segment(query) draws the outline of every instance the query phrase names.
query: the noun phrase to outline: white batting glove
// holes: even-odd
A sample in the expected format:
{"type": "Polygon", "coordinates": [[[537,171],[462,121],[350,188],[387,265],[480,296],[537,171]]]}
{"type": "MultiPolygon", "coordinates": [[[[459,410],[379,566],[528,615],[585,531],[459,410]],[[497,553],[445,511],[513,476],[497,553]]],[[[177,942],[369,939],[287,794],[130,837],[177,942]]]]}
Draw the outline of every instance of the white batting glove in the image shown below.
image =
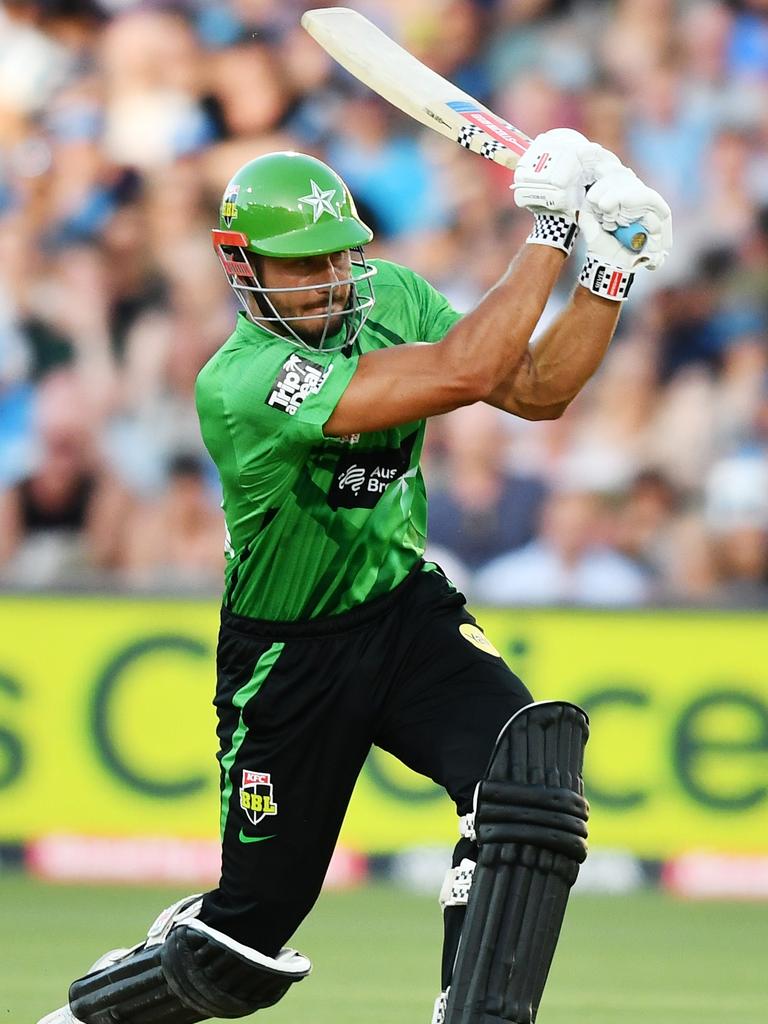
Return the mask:
{"type": "Polygon", "coordinates": [[[584,161],[588,158],[593,144],[577,131],[562,128],[548,131],[537,136],[517,165],[513,183],[510,187],[514,194],[516,205],[537,214],[554,214],[574,221],[583,199],[584,189],[584,161]]]}
{"type": "Polygon", "coordinates": [[[641,266],[654,270],[662,265],[672,246],[672,225],[670,208],[660,194],[645,184],[630,169],[622,167],[600,179],[589,189],[579,215],[579,224],[586,239],[589,250],[629,269],[641,266]],[[642,223],[649,237],[642,251],[637,253],[621,245],[610,232],[637,222],[642,223]]]}
{"type": "Polygon", "coordinates": [[[579,225],[587,244],[587,259],[579,280],[581,284],[603,297],[621,300],[628,296],[637,267],[655,270],[662,265],[672,246],[672,225],[670,208],[660,194],[646,185],[629,169],[623,167],[598,180],[589,190],[579,214],[579,225]],[[624,227],[637,222],[641,222],[647,234],[647,240],[641,252],[635,252],[621,244],[611,232],[620,226],[624,227]]]}
{"type": "Polygon", "coordinates": [[[534,228],[527,240],[528,243],[546,245],[561,249],[567,254],[571,253],[577,234],[577,213],[584,199],[586,187],[602,176],[622,166],[614,154],[571,129],[555,129],[538,135],[518,164],[512,188],[517,206],[530,210],[535,216],[534,228]]]}

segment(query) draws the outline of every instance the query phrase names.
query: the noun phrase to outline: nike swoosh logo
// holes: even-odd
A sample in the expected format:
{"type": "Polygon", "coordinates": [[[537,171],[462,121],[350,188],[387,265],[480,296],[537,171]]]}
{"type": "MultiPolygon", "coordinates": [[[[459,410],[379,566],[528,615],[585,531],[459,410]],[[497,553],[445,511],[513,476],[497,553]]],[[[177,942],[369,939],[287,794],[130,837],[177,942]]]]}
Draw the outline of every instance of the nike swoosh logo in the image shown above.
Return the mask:
{"type": "Polygon", "coordinates": [[[271,839],[276,837],[276,835],[258,836],[247,836],[241,828],[239,835],[239,840],[243,843],[256,843],[271,839]]]}

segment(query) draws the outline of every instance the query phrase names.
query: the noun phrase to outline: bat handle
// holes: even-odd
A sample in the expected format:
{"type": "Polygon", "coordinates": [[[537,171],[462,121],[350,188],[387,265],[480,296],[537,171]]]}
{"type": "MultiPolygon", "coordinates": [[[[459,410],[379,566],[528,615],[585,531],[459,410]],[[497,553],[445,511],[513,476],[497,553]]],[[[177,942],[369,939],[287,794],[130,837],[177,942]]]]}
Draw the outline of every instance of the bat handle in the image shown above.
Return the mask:
{"type": "Polygon", "coordinates": [[[640,253],[644,248],[649,234],[640,222],[636,222],[627,226],[618,227],[613,233],[617,240],[625,247],[633,252],[640,253]]]}

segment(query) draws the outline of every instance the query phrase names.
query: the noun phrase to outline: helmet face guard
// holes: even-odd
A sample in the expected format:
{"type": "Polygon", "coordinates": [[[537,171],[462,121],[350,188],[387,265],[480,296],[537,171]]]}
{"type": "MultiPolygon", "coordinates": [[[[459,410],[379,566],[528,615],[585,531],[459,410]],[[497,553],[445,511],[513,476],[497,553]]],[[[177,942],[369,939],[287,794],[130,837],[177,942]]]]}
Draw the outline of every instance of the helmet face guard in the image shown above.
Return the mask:
{"type": "Polygon", "coordinates": [[[261,282],[257,272],[249,259],[248,237],[244,232],[214,229],[212,233],[214,247],[231,286],[249,319],[269,333],[310,350],[338,351],[349,348],[357,338],[375,303],[373,279],[378,270],[366,260],[362,246],[351,247],[353,268],[358,268],[360,272],[338,281],[294,287],[266,288],[261,282]],[[284,316],[279,313],[272,299],[272,295],[327,290],[328,298],[323,331],[316,345],[305,340],[294,326],[304,321],[315,321],[322,317],[322,312],[295,316],[284,316]],[[338,318],[344,318],[344,341],[332,346],[325,346],[331,324],[338,318]],[[348,301],[342,310],[334,311],[334,301],[338,291],[349,286],[350,291],[348,301]],[[258,315],[249,300],[250,295],[255,298],[259,309],[258,315]]]}
{"type": "Polygon", "coordinates": [[[333,344],[333,350],[348,348],[356,339],[375,301],[372,279],[377,271],[365,259],[362,247],[373,239],[373,232],[359,217],[350,190],[333,169],[310,155],[284,151],[259,157],[240,168],[229,182],[221,204],[218,229],[213,231],[213,244],[229,282],[247,316],[262,329],[308,349],[325,349],[325,343],[338,333],[345,335],[340,345],[333,344]],[[318,256],[349,251],[353,255],[353,268],[346,279],[299,287],[265,288],[253,257],[266,257],[277,260],[318,256]],[[328,291],[326,311],[286,317],[277,310],[277,297],[283,293],[328,291]],[[321,320],[324,314],[325,322],[320,340],[307,341],[301,329],[302,322],[321,320]],[[342,310],[334,312],[334,300],[348,287],[349,297],[342,310]],[[337,330],[340,321],[344,324],[344,332],[337,330]]]}

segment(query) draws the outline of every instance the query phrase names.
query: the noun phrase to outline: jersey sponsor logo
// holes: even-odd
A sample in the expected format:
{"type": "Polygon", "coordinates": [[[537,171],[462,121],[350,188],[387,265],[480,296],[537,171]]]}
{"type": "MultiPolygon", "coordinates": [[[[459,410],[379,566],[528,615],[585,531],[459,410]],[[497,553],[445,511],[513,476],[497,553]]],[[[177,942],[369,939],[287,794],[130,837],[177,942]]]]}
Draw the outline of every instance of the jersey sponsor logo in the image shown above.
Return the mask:
{"type": "Polygon", "coordinates": [[[251,823],[255,825],[268,816],[273,816],[277,814],[278,808],[274,800],[273,787],[270,774],[249,770],[242,770],[242,783],[239,790],[240,806],[251,823]]]}
{"type": "Polygon", "coordinates": [[[374,449],[367,451],[351,451],[342,455],[337,462],[328,498],[331,509],[362,507],[373,508],[389,485],[403,477],[409,468],[416,433],[412,433],[397,449],[374,449]]]}
{"type": "MultiPolygon", "coordinates": [[[[366,470],[361,466],[353,464],[339,476],[337,481],[339,490],[343,490],[349,486],[356,494],[361,490],[366,481],[366,470]]],[[[396,472],[393,469],[392,473],[396,472]]]]}
{"type": "Polygon", "coordinates": [[[501,658],[501,654],[487,638],[483,632],[477,625],[469,623],[462,623],[459,627],[460,634],[470,643],[477,648],[485,653],[501,658]]]}
{"type": "Polygon", "coordinates": [[[294,354],[284,363],[278,376],[273,383],[271,392],[264,403],[290,415],[294,415],[308,395],[318,393],[327,379],[332,369],[332,365],[327,368],[294,354]]]}

